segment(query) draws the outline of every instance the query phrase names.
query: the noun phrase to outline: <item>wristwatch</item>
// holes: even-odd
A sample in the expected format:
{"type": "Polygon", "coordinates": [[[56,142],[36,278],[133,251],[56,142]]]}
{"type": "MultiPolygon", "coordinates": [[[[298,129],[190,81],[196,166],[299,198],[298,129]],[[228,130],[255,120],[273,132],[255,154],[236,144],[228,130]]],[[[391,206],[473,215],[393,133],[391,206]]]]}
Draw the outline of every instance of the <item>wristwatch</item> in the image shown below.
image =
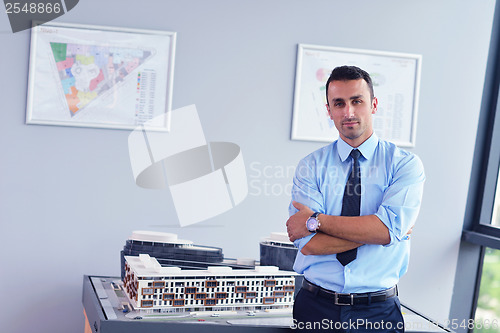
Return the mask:
{"type": "Polygon", "coordinates": [[[312,216],[307,219],[306,224],[307,229],[311,232],[315,232],[319,229],[320,225],[320,222],[318,218],[317,218],[320,213],[319,212],[315,212],[312,216]]]}

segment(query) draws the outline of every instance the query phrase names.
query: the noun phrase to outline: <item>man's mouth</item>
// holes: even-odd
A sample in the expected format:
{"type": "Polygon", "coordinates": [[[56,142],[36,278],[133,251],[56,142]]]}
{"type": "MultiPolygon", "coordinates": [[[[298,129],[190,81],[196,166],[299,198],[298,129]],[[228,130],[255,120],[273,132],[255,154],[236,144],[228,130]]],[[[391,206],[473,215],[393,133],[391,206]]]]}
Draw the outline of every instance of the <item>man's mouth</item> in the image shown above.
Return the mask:
{"type": "Polygon", "coordinates": [[[356,125],[360,122],[355,120],[351,120],[349,121],[345,121],[344,120],[343,125],[348,127],[356,125]]]}

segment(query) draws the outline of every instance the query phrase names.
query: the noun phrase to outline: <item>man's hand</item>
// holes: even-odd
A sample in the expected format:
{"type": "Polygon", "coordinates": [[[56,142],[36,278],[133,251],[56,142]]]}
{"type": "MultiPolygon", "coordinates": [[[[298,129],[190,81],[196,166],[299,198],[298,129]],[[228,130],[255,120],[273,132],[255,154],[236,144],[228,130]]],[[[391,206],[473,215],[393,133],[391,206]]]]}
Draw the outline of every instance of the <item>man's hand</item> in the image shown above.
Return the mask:
{"type": "Polygon", "coordinates": [[[306,236],[310,234],[306,226],[306,222],[309,217],[314,213],[310,208],[300,203],[293,201],[292,203],[295,208],[299,210],[296,214],[292,215],[286,222],[287,230],[289,239],[293,242],[295,240],[306,236]]]}

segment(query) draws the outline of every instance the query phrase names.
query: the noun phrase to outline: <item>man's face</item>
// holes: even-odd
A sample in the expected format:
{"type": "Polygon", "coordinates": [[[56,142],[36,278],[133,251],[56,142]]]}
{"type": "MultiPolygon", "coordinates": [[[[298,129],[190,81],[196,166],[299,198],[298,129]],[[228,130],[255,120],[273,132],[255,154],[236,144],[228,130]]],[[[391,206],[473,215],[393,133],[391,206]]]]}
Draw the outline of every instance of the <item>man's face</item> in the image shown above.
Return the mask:
{"type": "Polygon", "coordinates": [[[371,99],[370,90],[366,81],[362,79],[357,80],[337,81],[330,82],[328,89],[328,104],[326,105],[330,116],[339,132],[341,138],[353,147],[357,147],[370,137],[373,132],[372,119],[372,115],[377,111],[377,98],[371,99]]]}

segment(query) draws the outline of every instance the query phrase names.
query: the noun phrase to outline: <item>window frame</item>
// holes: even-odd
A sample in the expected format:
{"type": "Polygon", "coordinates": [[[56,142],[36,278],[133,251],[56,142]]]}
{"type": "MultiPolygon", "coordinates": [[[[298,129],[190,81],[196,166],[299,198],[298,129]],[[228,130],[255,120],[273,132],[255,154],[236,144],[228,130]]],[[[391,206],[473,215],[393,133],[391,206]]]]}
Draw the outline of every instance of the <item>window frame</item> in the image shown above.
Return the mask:
{"type": "Polygon", "coordinates": [[[500,4],[498,0],[495,7],[487,66],[476,141],[473,166],[472,170],[467,208],[470,212],[466,216],[463,234],[463,240],[477,245],[500,249],[500,227],[491,225],[500,166],[500,58],[500,4]]]}
{"type": "MultiPolygon", "coordinates": [[[[491,220],[494,208],[496,190],[500,168],[500,43],[500,1],[497,0],[495,5],[490,44],[479,119],[465,214],[462,234],[450,312],[450,319],[474,319],[476,310],[486,247],[500,249],[500,227],[491,225],[491,220]]],[[[471,330],[459,328],[456,332],[473,332],[471,330]]]]}

